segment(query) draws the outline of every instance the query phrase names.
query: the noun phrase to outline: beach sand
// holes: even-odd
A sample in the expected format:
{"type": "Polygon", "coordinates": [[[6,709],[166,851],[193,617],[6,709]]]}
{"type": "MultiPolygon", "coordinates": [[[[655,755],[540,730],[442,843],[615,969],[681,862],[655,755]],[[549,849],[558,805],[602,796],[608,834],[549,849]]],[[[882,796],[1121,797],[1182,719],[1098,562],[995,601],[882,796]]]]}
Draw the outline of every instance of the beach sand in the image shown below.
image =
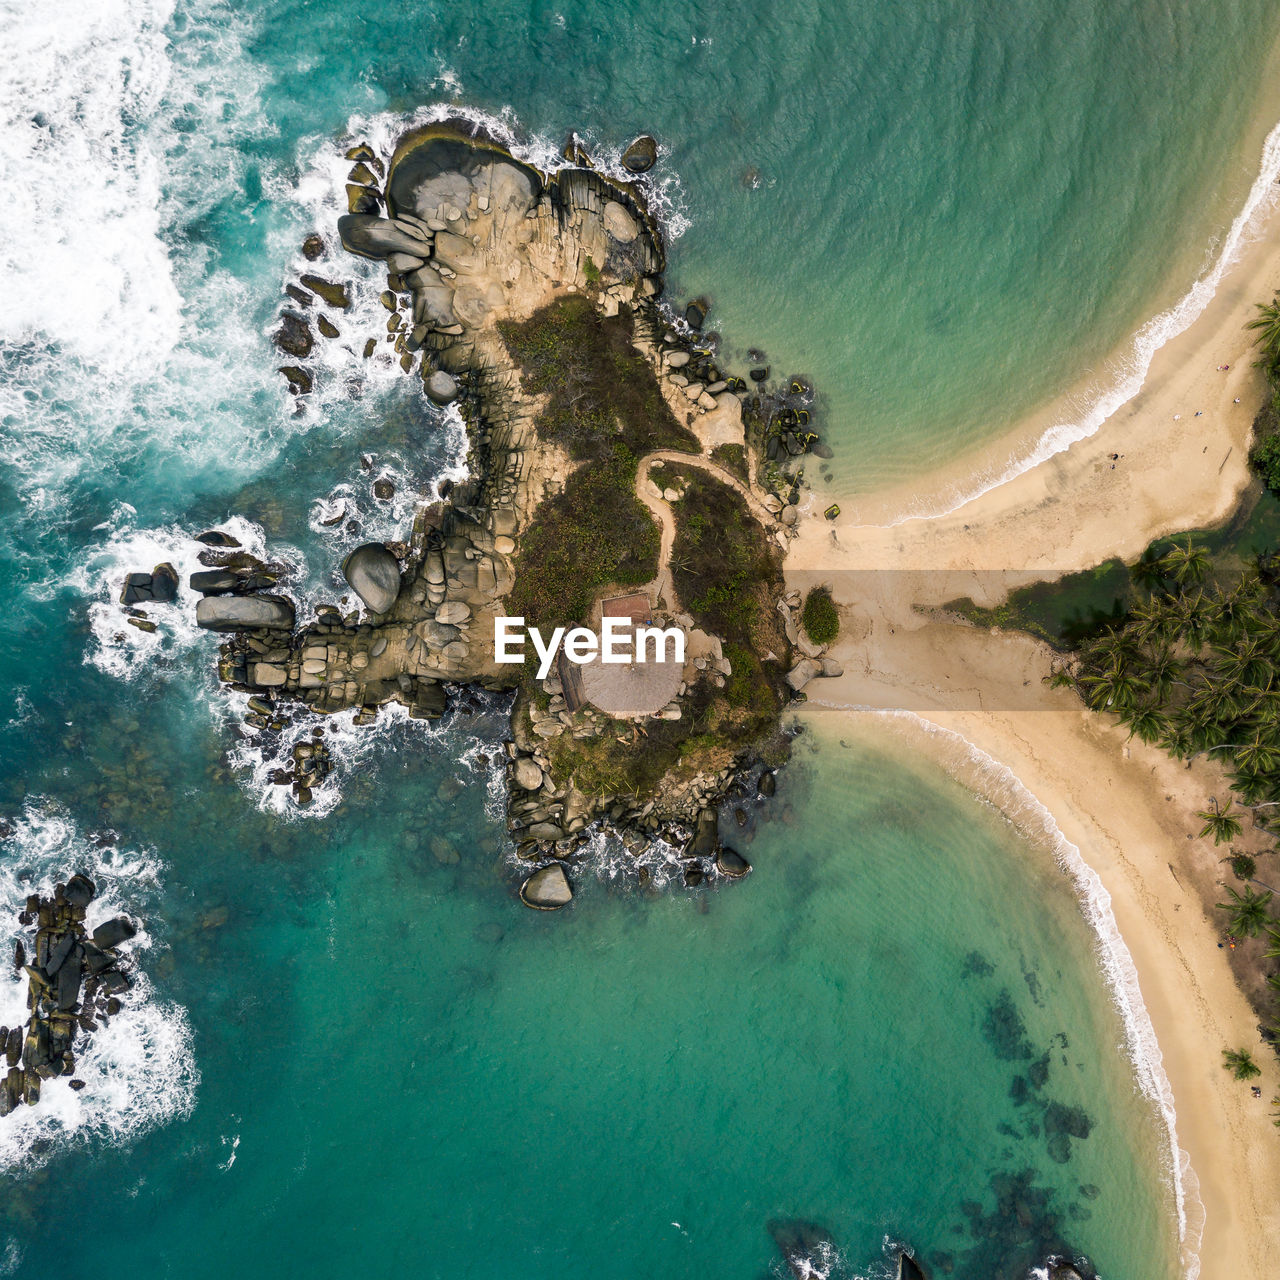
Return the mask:
{"type": "MultiPolygon", "coordinates": [[[[846,669],[842,678],[812,681],[806,693],[817,706],[911,711],[916,718],[881,719],[896,732],[914,732],[918,744],[1020,821],[1028,798],[991,770],[975,770],[956,738],[923,730],[930,724],[951,732],[1013,772],[1105,885],[1155,1031],[1177,1114],[1177,1145],[1190,1156],[1188,1246],[1200,1253],[1202,1280],[1270,1275],[1280,1243],[1280,1137],[1269,1121],[1269,1099],[1280,1091],[1280,1068],[1259,1040],[1255,1017],[1219,944],[1223,934],[1220,849],[1199,838],[1195,811],[1229,791],[1219,767],[1200,760],[1190,770],[1083,708],[1072,693],[1044,686],[1055,655],[1029,636],[977,630],[936,608],[962,595],[993,606],[1015,585],[1093,566],[1114,555],[1133,559],[1157,536],[1220,522],[1230,515],[1249,480],[1247,461],[1251,424],[1265,393],[1244,324],[1280,284],[1280,217],[1262,217],[1200,317],[1155,354],[1142,389],[1089,438],[943,515],[890,522],[907,510],[945,510],[957,493],[973,490],[975,477],[994,473],[1063,415],[1057,404],[987,454],[914,483],[910,491],[837,496],[843,514],[834,524],[813,513],[803,523],[785,562],[789,586],[829,583],[842,610],[842,634],[831,653],[846,669]],[[1222,1068],[1221,1051],[1248,1046],[1264,1069],[1260,1101],[1222,1068]],[[1203,1241],[1196,1241],[1195,1181],[1204,1217],[1203,1241]]],[[[1259,834],[1251,831],[1237,847],[1264,847],[1259,834]]]]}

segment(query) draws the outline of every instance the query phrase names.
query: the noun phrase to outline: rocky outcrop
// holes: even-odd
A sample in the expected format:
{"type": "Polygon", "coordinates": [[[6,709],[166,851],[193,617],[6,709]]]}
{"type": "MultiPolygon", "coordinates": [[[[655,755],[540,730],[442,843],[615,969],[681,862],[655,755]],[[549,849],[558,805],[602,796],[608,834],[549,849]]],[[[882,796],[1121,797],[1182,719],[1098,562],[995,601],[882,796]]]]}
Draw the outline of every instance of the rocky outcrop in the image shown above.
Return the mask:
{"type": "Polygon", "coordinates": [[[897,1280],[926,1280],[926,1276],[924,1271],[911,1255],[904,1251],[899,1254],[897,1280]]]}
{"type": "MultiPolygon", "coordinates": [[[[15,965],[27,973],[29,1018],[25,1027],[0,1027],[0,1048],[8,1071],[0,1081],[0,1118],[22,1104],[33,1105],[39,1101],[43,1084],[63,1076],[74,1077],[76,1066],[75,1043],[119,1012],[131,984],[118,947],[136,934],[136,926],[125,917],[116,917],[98,926],[89,938],[85,926],[85,916],[97,890],[89,876],[77,872],[48,898],[30,894],[18,919],[20,926],[36,931],[16,944],[15,965]]],[[[84,1088],[84,1082],[72,1077],[68,1086],[73,1089],[84,1088]]]]}

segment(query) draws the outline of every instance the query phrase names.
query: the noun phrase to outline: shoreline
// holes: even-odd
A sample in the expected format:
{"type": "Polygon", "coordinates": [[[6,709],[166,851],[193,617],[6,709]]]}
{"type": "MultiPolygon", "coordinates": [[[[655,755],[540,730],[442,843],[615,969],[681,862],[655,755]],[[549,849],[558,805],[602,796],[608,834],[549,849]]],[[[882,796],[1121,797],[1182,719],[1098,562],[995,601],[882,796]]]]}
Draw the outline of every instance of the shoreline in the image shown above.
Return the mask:
{"type": "MultiPolygon", "coordinates": [[[[1181,1274],[1189,1280],[1265,1274],[1280,1228],[1280,1212],[1268,1192],[1280,1179],[1280,1149],[1267,1119],[1267,1099],[1280,1085],[1276,1060],[1262,1057],[1261,1101],[1220,1066],[1220,1048],[1254,1043],[1256,1018],[1217,946],[1217,935],[1202,909],[1198,885],[1205,875],[1203,841],[1180,843],[1197,854],[1188,865],[1165,860],[1177,847],[1182,805],[1165,802],[1166,785],[1197,786],[1175,776],[1185,770],[1150,749],[1130,751],[1117,727],[1090,724],[1084,712],[1067,709],[1031,717],[972,712],[893,713],[824,699],[811,714],[874,719],[877,730],[886,727],[1004,813],[1025,837],[1049,848],[1068,875],[1100,943],[1100,965],[1123,1022],[1138,1088],[1157,1106],[1169,1136],[1168,1168],[1180,1225],[1181,1274]],[[1102,790],[1111,800],[1104,818],[1090,801],[1102,790]]],[[[1216,856],[1210,844],[1207,854],[1211,869],[1216,856]]]]}

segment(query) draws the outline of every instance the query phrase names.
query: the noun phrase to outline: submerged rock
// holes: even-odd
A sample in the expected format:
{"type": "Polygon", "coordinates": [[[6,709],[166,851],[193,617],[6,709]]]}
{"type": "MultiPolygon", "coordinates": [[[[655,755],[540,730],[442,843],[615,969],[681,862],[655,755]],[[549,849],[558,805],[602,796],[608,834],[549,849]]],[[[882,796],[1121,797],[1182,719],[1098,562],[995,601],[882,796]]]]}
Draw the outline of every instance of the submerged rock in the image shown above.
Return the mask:
{"type": "Polygon", "coordinates": [[[368,543],[356,548],[343,562],[343,575],[371,612],[379,614],[387,612],[395,602],[400,590],[400,568],[395,556],[381,543],[368,543]]]}
{"type": "Polygon", "coordinates": [[[525,881],[520,890],[520,896],[525,905],[538,910],[556,910],[566,905],[572,900],[573,890],[562,865],[555,862],[532,873],[525,881]]]}
{"type": "Polygon", "coordinates": [[[927,1280],[924,1272],[915,1259],[905,1252],[899,1254],[898,1280],[927,1280]]]}

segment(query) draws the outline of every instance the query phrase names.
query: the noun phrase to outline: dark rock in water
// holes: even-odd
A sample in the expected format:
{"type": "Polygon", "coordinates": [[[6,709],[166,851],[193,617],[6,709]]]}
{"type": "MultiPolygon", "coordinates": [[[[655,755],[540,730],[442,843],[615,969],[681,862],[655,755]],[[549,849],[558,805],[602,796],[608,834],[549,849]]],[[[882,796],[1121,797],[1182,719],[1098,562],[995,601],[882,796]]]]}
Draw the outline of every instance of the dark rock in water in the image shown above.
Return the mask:
{"type": "Polygon", "coordinates": [[[144,573],[136,572],[127,575],[120,597],[120,604],[129,605],[152,601],[152,575],[144,573]]]}
{"type": "Polygon", "coordinates": [[[686,886],[691,888],[700,886],[704,879],[704,873],[701,866],[696,862],[689,862],[684,865],[683,874],[683,879],[686,886]]]}
{"type": "Polygon", "coordinates": [[[834,1238],[820,1225],[799,1218],[768,1221],[767,1229],[776,1246],[782,1254],[791,1273],[798,1280],[812,1280],[816,1273],[815,1262],[828,1261],[836,1255],[834,1238]]]}
{"type": "Polygon", "coordinates": [[[234,593],[244,586],[244,578],[238,573],[225,570],[208,570],[190,574],[189,583],[191,589],[202,594],[211,595],[234,593]]]}
{"type": "Polygon", "coordinates": [[[240,548],[242,544],[231,535],[220,530],[208,530],[194,536],[195,540],[212,547],[240,548]]]}
{"type": "Polygon", "coordinates": [[[198,601],[196,613],[197,625],[209,630],[220,632],[234,632],[261,629],[292,631],[296,615],[293,604],[286,598],[274,595],[252,596],[207,596],[198,601]]]}
{"type": "Polygon", "coordinates": [[[325,315],[320,315],[317,319],[317,327],[322,336],[331,340],[340,337],[340,332],[325,315]]]}
{"type": "Polygon", "coordinates": [[[72,907],[87,907],[92,900],[96,892],[96,887],[91,879],[82,873],[75,873],[68,882],[65,891],[65,898],[72,907]]]}
{"type": "Polygon", "coordinates": [[[641,174],[652,168],[657,159],[657,145],[655,139],[648,135],[641,135],[634,140],[622,154],[621,161],[624,167],[632,173],[641,174]]]}
{"type": "Polygon", "coordinates": [[[136,936],[136,927],[127,917],[119,916],[111,919],[98,926],[92,933],[92,942],[97,948],[105,949],[114,947],[136,936]]]}
{"type": "Polygon", "coordinates": [[[530,874],[520,889],[520,898],[527,906],[541,910],[556,910],[566,905],[572,900],[573,890],[562,865],[556,861],[530,874]]]}
{"type": "Polygon", "coordinates": [[[179,581],[177,573],[171,564],[163,563],[153,567],[151,578],[152,597],[156,602],[165,603],[171,603],[176,600],[179,587],[179,581]]]}
{"type": "Polygon", "coordinates": [[[78,1078],[74,1078],[69,1081],[69,1088],[77,1092],[84,1089],[87,1083],[83,1080],[78,1078]]]}
{"type": "Polygon", "coordinates": [[[926,1274],[913,1257],[904,1251],[899,1254],[898,1275],[898,1280],[926,1280],[926,1274]]]}
{"type": "Polygon", "coordinates": [[[129,980],[125,974],[113,970],[105,974],[102,979],[101,990],[111,996],[117,996],[129,990],[130,986],[129,980]]]}
{"type": "Polygon", "coordinates": [[[395,496],[395,486],[393,481],[385,477],[380,477],[372,485],[374,497],[383,501],[390,501],[395,496]]]}
{"type": "Polygon", "coordinates": [[[342,571],[348,582],[371,612],[381,614],[387,612],[395,602],[400,590],[400,568],[395,556],[381,543],[369,543],[356,548],[344,561],[342,571]]]}
{"type": "Polygon", "coordinates": [[[281,324],[274,337],[277,346],[288,354],[301,358],[308,356],[313,348],[314,342],[310,329],[305,320],[289,311],[282,311],[281,316],[281,324]]]}
{"type": "Polygon", "coordinates": [[[701,329],[705,320],[709,304],[703,299],[696,299],[688,304],[685,314],[685,320],[692,330],[696,331],[701,329]]]}
{"type": "Polygon", "coordinates": [[[285,291],[289,298],[298,305],[304,307],[309,307],[314,300],[312,296],[305,291],[293,284],[286,284],[285,291]]]}
{"type": "Polygon", "coordinates": [[[15,944],[14,957],[14,969],[19,971],[26,965],[26,955],[24,943],[20,940],[15,944]]]}
{"type": "Polygon", "coordinates": [[[278,369],[288,380],[290,393],[297,395],[304,394],[311,391],[314,384],[312,376],[308,371],[297,366],[283,366],[278,369]]]}
{"type": "Polygon", "coordinates": [[[81,983],[81,965],[77,962],[65,963],[59,970],[57,988],[57,1003],[59,1010],[68,1011],[78,1003],[81,983]]]}
{"type": "Polygon", "coordinates": [[[323,239],[317,234],[313,234],[306,237],[302,245],[302,253],[307,260],[314,261],[323,256],[325,248],[323,239]]]}
{"type": "Polygon", "coordinates": [[[115,963],[116,957],[107,953],[89,941],[84,946],[84,963],[90,975],[95,975],[107,969],[115,963]]]}
{"type": "Polygon", "coordinates": [[[724,845],[720,850],[717,856],[716,863],[718,870],[724,875],[730,878],[739,878],[748,874],[752,869],[750,864],[734,849],[724,845]]]}
{"type": "Polygon", "coordinates": [[[763,382],[769,377],[769,370],[768,366],[752,368],[749,372],[749,376],[751,380],[758,383],[763,382]]]}
{"type": "Polygon", "coordinates": [[[757,791],[759,795],[768,798],[774,796],[776,792],[776,774],[772,771],[767,771],[761,774],[757,784],[757,791]]]}
{"type": "Polygon", "coordinates": [[[332,307],[344,310],[350,308],[350,300],[347,287],[342,284],[329,281],[314,275],[307,274],[301,277],[301,283],[321,298],[332,307]]]}
{"type": "MultiPolygon", "coordinates": [[[[377,259],[387,258],[391,253],[401,253],[424,259],[429,255],[430,250],[425,242],[404,232],[390,219],[368,214],[348,214],[338,218],[338,229],[344,247],[357,255],[377,259]]],[[[305,276],[302,283],[308,283],[305,276]]]]}
{"type": "Polygon", "coordinates": [[[57,973],[74,950],[77,942],[75,933],[68,932],[59,939],[51,948],[44,970],[52,976],[57,973]]]}
{"type": "Polygon", "coordinates": [[[709,857],[715,854],[718,846],[718,823],[716,811],[710,808],[704,808],[699,815],[695,833],[686,851],[686,855],[692,857],[709,857]]]}

